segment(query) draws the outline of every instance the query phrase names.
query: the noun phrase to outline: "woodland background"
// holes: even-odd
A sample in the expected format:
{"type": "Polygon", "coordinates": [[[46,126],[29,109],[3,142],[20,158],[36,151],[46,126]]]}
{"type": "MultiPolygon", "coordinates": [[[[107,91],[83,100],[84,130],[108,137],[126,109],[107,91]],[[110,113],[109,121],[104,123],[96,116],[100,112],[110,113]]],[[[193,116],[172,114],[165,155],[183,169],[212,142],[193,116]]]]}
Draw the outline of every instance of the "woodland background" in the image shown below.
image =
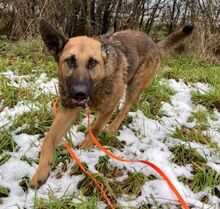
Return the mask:
{"type": "Polygon", "coordinates": [[[13,39],[23,39],[30,36],[34,36],[38,34],[38,17],[42,17],[49,21],[54,27],[58,29],[67,36],[103,34],[112,26],[116,31],[128,28],[141,30],[149,34],[153,39],[157,41],[177,28],[187,23],[194,25],[196,29],[190,40],[190,47],[186,44],[179,47],[179,52],[188,48],[193,49],[201,58],[210,59],[219,59],[220,55],[220,0],[18,0],[14,1],[4,0],[0,0],[0,33],[1,37],[5,37],[13,39]]]}

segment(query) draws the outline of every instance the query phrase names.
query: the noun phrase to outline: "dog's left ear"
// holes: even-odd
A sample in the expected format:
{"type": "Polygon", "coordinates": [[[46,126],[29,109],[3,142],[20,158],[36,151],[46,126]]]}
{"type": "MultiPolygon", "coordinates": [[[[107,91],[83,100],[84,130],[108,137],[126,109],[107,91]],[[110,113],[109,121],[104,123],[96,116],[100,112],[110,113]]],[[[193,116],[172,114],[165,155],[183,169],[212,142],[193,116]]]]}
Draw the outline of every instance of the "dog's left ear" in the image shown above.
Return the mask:
{"type": "Polygon", "coordinates": [[[112,28],[110,28],[106,33],[100,36],[100,37],[102,44],[101,48],[102,54],[103,59],[106,60],[107,57],[110,49],[111,47],[111,45],[109,43],[109,39],[112,35],[114,33],[114,29],[112,28]]]}
{"type": "Polygon", "coordinates": [[[101,36],[104,38],[107,39],[111,38],[109,37],[112,36],[114,32],[114,28],[109,28],[107,32],[101,36]]]}
{"type": "Polygon", "coordinates": [[[52,27],[48,22],[43,19],[40,19],[40,28],[39,26],[40,33],[45,44],[50,53],[53,55],[57,63],[59,60],[59,58],[64,47],[68,40],[68,39],[63,36],[52,27]]]}
{"type": "Polygon", "coordinates": [[[109,43],[102,43],[101,49],[101,53],[104,61],[106,61],[107,58],[111,47],[109,43]]]}

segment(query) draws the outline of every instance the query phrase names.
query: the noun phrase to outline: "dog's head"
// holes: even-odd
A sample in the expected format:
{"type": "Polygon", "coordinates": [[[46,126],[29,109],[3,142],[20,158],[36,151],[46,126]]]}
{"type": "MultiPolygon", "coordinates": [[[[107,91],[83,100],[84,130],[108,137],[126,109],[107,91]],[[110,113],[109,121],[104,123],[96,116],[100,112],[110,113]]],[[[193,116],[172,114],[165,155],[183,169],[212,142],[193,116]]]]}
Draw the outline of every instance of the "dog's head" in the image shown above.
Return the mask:
{"type": "Polygon", "coordinates": [[[58,76],[60,85],[60,89],[63,99],[61,97],[61,101],[64,106],[74,107],[75,106],[84,106],[88,100],[93,86],[98,81],[105,77],[105,70],[104,66],[106,57],[106,46],[99,41],[95,39],[84,36],[80,36],[68,39],[64,37],[48,24],[45,20],[41,19],[40,22],[40,32],[43,40],[46,46],[49,51],[54,57],[58,65],[58,76]]]}

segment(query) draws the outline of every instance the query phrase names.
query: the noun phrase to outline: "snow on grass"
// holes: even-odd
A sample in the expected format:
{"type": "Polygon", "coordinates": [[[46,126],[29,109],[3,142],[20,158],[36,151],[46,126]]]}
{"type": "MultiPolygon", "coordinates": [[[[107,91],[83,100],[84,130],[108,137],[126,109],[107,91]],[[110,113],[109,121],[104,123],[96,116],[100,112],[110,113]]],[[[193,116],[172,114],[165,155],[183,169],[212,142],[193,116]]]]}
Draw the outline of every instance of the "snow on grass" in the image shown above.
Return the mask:
{"type": "Polygon", "coordinates": [[[199,82],[197,83],[196,83],[193,85],[198,92],[198,93],[203,94],[205,94],[209,92],[211,88],[210,85],[203,83],[199,82]]]}
{"type": "MultiPolygon", "coordinates": [[[[217,208],[220,201],[220,198],[209,194],[207,189],[198,193],[193,193],[189,187],[178,181],[178,177],[183,175],[187,178],[191,179],[193,170],[191,165],[179,166],[171,161],[172,153],[169,148],[182,143],[197,149],[199,153],[208,160],[207,165],[214,169],[220,175],[220,164],[219,160],[213,153],[213,149],[203,144],[192,142],[185,143],[179,139],[175,139],[171,137],[177,127],[183,126],[192,128],[196,125],[195,122],[189,122],[188,119],[198,107],[191,103],[191,91],[196,88],[201,89],[198,91],[208,91],[209,89],[206,85],[199,83],[193,86],[185,84],[183,80],[178,81],[171,79],[168,82],[170,87],[176,92],[171,98],[171,103],[163,103],[161,110],[163,111],[164,116],[158,120],[149,119],[140,111],[128,113],[133,117],[132,123],[128,127],[124,126],[118,135],[118,139],[127,143],[122,150],[113,150],[114,153],[126,159],[141,159],[150,161],[160,167],[171,180],[188,204],[192,205],[195,208],[217,208]],[[200,201],[205,194],[209,197],[209,201],[205,204],[200,201]]],[[[63,163],[60,163],[51,173],[46,184],[36,191],[30,190],[26,193],[19,185],[19,181],[25,176],[31,177],[34,173],[37,167],[37,163],[27,164],[29,163],[20,159],[24,156],[37,160],[42,140],[38,135],[30,135],[24,134],[16,135],[14,131],[13,137],[18,149],[10,153],[10,159],[0,166],[0,185],[9,188],[10,192],[9,196],[4,198],[0,208],[17,208],[22,207],[31,208],[34,204],[35,198],[47,198],[51,193],[57,197],[61,197],[64,193],[69,194],[79,194],[77,187],[78,182],[83,179],[83,175],[73,176],[69,175],[71,168],[74,164],[71,159],[66,161],[67,167],[65,172],[61,170],[63,163]],[[62,173],[61,178],[57,178],[58,171],[62,173]]],[[[131,172],[142,172],[147,175],[154,175],[156,179],[145,182],[142,188],[141,195],[137,197],[133,197],[126,195],[122,195],[117,201],[122,208],[127,208],[131,206],[136,207],[140,206],[145,203],[149,203],[154,205],[155,201],[159,204],[165,203],[177,205],[177,199],[168,186],[154,170],[139,163],[124,163],[109,159],[110,163],[120,168],[125,168],[131,172]]],[[[29,111],[37,108],[35,104],[20,102],[15,107],[10,109],[6,107],[0,114],[0,126],[5,126],[9,128],[15,117],[29,111]]],[[[86,163],[90,172],[95,173],[99,172],[95,168],[100,156],[105,156],[98,148],[94,148],[88,151],[75,149],[74,151],[81,161],[86,163]]],[[[35,85],[36,94],[37,96],[41,90],[46,94],[56,94],[57,80],[53,79],[49,81],[46,74],[41,74],[40,77],[31,84],[35,85]]],[[[215,111],[216,120],[209,119],[210,126],[209,131],[213,133],[213,140],[220,145],[220,113],[215,111]]],[[[21,79],[12,72],[8,70],[4,75],[8,77],[12,85],[26,87],[30,85],[21,79]]],[[[77,131],[77,126],[72,126],[70,135],[74,144],[80,141],[84,138],[84,134],[77,131]]],[[[104,208],[106,204],[100,203],[99,207],[104,208]]],[[[126,178],[126,172],[122,177],[118,177],[118,179],[126,178]]],[[[86,124],[85,118],[82,124],[86,124]]]]}
{"type": "Polygon", "coordinates": [[[47,73],[42,73],[39,77],[35,82],[39,88],[40,92],[42,93],[42,92],[46,94],[51,94],[56,95],[58,87],[57,88],[58,84],[58,83],[57,79],[54,78],[49,81],[48,82],[48,78],[46,74],[47,73]]]}
{"type": "Polygon", "coordinates": [[[38,108],[35,104],[27,102],[21,102],[23,101],[19,102],[12,108],[5,107],[0,113],[0,127],[1,129],[4,125],[4,128],[8,128],[13,122],[14,118],[25,113],[35,110],[39,109],[38,108]]]}
{"type": "Polygon", "coordinates": [[[208,130],[206,134],[211,136],[212,141],[217,143],[220,148],[220,113],[216,110],[214,111],[215,117],[215,119],[214,120],[210,118],[208,118],[208,123],[210,124],[210,128],[208,130]]]}
{"type": "Polygon", "coordinates": [[[55,78],[54,78],[50,80],[46,74],[47,73],[43,73],[35,80],[33,77],[35,75],[17,75],[13,72],[10,70],[8,70],[8,71],[0,73],[0,75],[5,77],[5,78],[9,79],[9,85],[19,88],[28,88],[33,90],[37,94],[34,96],[38,97],[37,96],[43,93],[48,95],[49,94],[55,95],[57,94],[58,84],[58,80],[55,78]],[[28,80],[31,78],[34,80],[32,81],[28,80]]]}
{"type": "Polygon", "coordinates": [[[27,79],[31,76],[27,75],[23,75],[21,76],[15,75],[15,73],[10,70],[9,70],[5,72],[1,72],[0,75],[5,77],[5,78],[9,79],[10,83],[10,85],[18,88],[20,87],[27,88],[29,87],[29,85],[27,81],[27,79]]]}

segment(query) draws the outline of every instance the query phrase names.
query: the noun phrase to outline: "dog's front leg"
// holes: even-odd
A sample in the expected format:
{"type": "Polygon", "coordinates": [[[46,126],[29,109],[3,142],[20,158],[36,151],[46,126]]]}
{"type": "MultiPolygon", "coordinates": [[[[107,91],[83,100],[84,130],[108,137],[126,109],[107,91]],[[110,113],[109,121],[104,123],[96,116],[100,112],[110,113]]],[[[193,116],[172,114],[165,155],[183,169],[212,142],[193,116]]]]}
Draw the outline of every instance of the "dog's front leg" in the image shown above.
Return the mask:
{"type": "Polygon", "coordinates": [[[39,165],[37,170],[30,182],[30,187],[33,188],[37,188],[39,187],[46,182],[47,178],[48,178],[52,162],[56,144],[58,144],[70,127],[74,121],[76,117],[78,110],[78,108],[72,108],[74,109],[66,108],[61,108],[57,113],[48,133],[46,134],[41,150],[39,165]]]}

